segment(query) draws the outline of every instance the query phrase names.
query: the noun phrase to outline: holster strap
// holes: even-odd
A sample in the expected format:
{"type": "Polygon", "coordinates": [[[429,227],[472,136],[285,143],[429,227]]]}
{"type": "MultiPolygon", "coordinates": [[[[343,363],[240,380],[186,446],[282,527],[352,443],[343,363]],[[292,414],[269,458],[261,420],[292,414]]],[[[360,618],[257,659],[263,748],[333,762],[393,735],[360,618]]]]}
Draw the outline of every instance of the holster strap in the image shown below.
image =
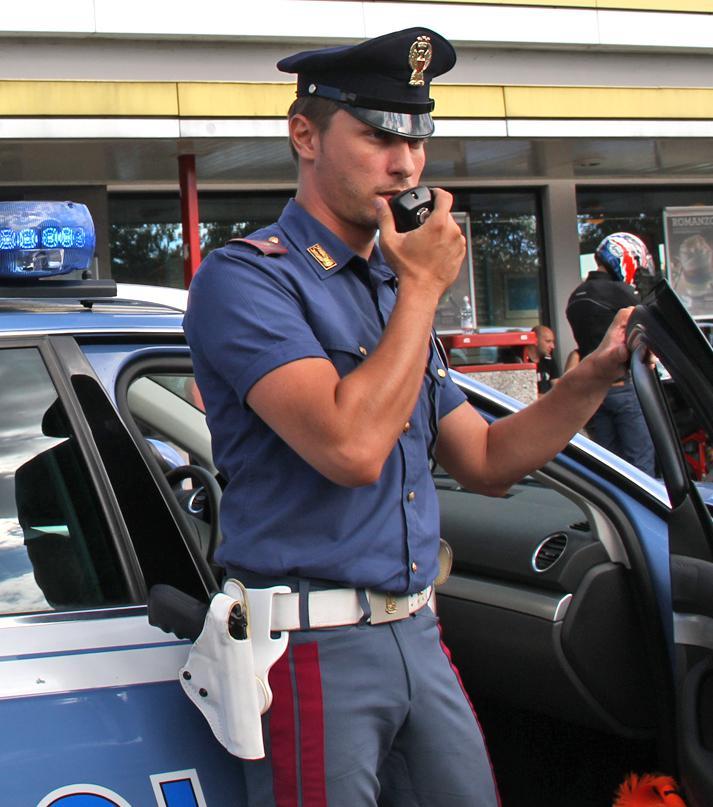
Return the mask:
{"type": "MultiPolygon", "coordinates": [[[[357,589],[329,589],[312,591],[308,593],[309,623],[311,629],[345,626],[359,623],[364,618],[364,612],[359,602],[359,595],[357,589]]],[[[410,595],[396,595],[367,589],[366,594],[371,610],[371,615],[367,621],[372,624],[377,624],[402,619],[419,610],[428,603],[432,593],[432,585],[421,591],[410,595]]],[[[300,595],[296,592],[288,594],[276,594],[273,599],[271,625],[272,631],[290,631],[300,629],[300,595]]]]}

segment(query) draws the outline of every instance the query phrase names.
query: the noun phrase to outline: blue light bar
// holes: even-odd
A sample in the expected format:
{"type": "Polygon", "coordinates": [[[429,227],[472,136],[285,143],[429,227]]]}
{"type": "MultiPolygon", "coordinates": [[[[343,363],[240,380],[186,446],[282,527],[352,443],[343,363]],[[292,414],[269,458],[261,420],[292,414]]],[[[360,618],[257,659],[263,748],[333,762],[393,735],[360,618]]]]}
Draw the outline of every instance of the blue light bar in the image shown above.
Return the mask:
{"type": "Polygon", "coordinates": [[[93,221],[86,205],[72,202],[36,201],[0,202],[0,278],[46,277],[90,268],[93,259],[96,239],[93,221]]]}

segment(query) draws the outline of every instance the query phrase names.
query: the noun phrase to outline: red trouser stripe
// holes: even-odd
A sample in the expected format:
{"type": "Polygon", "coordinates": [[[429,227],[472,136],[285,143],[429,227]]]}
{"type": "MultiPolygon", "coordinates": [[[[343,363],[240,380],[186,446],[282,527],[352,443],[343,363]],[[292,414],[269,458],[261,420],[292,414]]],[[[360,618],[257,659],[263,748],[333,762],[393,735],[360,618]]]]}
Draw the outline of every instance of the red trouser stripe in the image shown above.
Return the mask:
{"type": "Polygon", "coordinates": [[[273,780],[273,790],[276,807],[298,807],[296,736],[293,693],[288,650],[270,670],[270,681],[274,697],[269,713],[270,743],[270,752],[273,780]]]}
{"type": "Polygon", "coordinates": [[[325,775],[325,746],[322,689],[318,646],[316,642],[293,647],[293,654],[295,667],[299,706],[302,794],[302,804],[311,807],[327,807],[325,775]]]}

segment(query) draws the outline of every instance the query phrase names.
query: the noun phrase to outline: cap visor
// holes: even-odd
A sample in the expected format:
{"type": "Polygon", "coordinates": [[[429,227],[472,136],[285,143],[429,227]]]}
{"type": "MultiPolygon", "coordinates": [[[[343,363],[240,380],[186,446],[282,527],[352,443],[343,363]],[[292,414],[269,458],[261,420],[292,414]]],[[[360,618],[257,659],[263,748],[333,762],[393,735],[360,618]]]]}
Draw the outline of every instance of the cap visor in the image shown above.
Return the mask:
{"type": "Polygon", "coordinates": [[[434,125],[430,113],[418,114],[409,114],[384,111],[346,105],[340,105],[346,111],[359,120],[377,129],[396,134],[403,137],[416,139],[430,137],[434,131],[434,125]]]}

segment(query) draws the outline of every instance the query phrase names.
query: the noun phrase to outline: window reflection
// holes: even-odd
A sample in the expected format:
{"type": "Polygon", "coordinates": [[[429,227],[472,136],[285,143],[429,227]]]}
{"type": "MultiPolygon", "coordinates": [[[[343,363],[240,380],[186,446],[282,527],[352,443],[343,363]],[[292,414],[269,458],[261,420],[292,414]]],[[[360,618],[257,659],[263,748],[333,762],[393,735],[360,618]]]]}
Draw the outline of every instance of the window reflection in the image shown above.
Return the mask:
{"type": "Polygon", "coordinates": [[[533,192],[501,192],[491,189],[487,191],[454,191],[454,210],[468,212],[470,219],[477,323],[479,327],[529,327],[548,320],[545,304],[546,297],[542,292],[544,285],[544,269],[541,219],[537,194],[533,192]]]}
{"type": "MultiPolygon", "coordinates": [[[[470,223],[477,322],[479,326],[530,327],[547,319],[545,306],[541,215],[536,191],[476,191],[456,189],[453,210],[465,214],[470,223]]],[[[182,235],[179,196],[175,194],[111,194],[109,198],[110,237],[112,277],[121,282],[145,283],[183,288],[182,235]]],[[[242,237],[276,220],[293,191],[240,193],[204,193],[199,195],[201,251],[203,255],[222,245],[231,237],[242,237]]],[[[461,286],[452,293],[453,318],[455,322],[464,294],[470,294],[471,283],[465,278],[461,286]]]]}
{"type": "MultiPolygon", "coordinates": [[[[184,288],[184,279],[180,201],[177,194],[138,195],[134,194],[114,194],[109,196],[109,231],[112,277],[119,282],[137,283],[184,288]]],[[[291,193],[286,191],[267,194],[243,193],[219,194],[201,194],[199,198],[201,254],[205,255],[212,250],[222,246],[230,237],[241,237],[276,220],[291,193]]]]}
{"type": "Polygon", "coordinates": [[[27,348],[0,351],[0,506],[0,614],[16,614],[59,609],[67,610],[105,605],[122,586],[110,548],[110,537],[83,461],[53,385],[38,350],[27,348]]]}

